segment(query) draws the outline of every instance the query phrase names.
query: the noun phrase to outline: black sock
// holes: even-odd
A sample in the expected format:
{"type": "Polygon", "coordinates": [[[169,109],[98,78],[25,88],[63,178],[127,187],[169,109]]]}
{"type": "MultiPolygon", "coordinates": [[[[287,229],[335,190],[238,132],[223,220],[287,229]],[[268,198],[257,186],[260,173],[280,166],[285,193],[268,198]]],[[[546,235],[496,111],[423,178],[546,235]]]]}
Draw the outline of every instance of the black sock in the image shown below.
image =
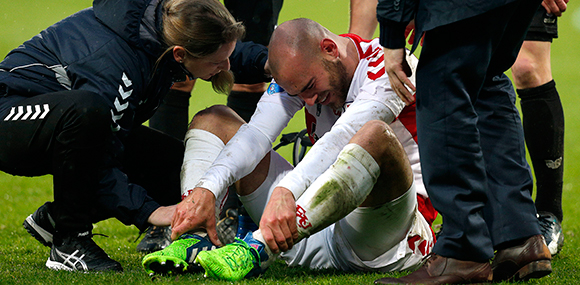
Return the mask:
{"type": "Polygon", "coordinates": [[[227,106],[231,108],[248,123],[255,110],[257,104],[263,93],[261,92],[249,92],[235,91],[231,91],[227,99],[227,106]]]}
{"type": "Polygon", "coordinates": [[[188,129],[189,119],[189,101],[192,93],[171,89],[167,94],[163,102],[149,121],[149,127],[156,129],[176,138],[183,140],[188,129]]]}
{"type": "Polygon", "coordinates": [[[523,116],[523,124],[526,142],[534,170],[537,191],[535,204],[538,211],[545,211],[553,213],[562,222],[563,215],[561,202],[562,198],[563,176],[564,134],[564,118],[562,105],[553,80],[541,86],[527,89],[518,89],[517,93],[521,99],[521,108],[523,116]]]}

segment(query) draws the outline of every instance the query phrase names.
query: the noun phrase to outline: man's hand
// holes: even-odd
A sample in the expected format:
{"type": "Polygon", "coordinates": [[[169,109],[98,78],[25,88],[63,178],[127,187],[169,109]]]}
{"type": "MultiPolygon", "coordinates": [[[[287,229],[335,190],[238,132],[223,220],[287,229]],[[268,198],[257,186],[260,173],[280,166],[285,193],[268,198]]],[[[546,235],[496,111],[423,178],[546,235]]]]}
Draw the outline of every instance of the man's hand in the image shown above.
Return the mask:
{"type": "Polygon", "coordinates": [[[553,14],[554,15],[558,17],[560,17],[562,14],[567,8],[567,4],[570,0],[543,0],[543,1],[541,5],[546,9],[547,13],[553,14]]]}
{"type": "Polygon", "coordinates": [[[171,205],[173,206],[162,206],[157,209],[152,213],[151,214],[148,219],[148,223],[155,226],[161,226],[165,227],[170,225],[174,216],[175,211],[177,207],[176,205],[171,205]]]}
{"type": "Polygon", "coordinates": [[[277,187],[273,191],[269,201],[265,209],[260,222],[260,230],[268,246],[275,255],[281,251],[286,251],[292,248],[295,240],[298,239],[298,232],[296,224],[296,204],[293,194],[288,189],[281,187],[277,187]]]}
{"type": "Polygon", "coordinates": [[[398,96],[408,105],[412,104],[415,100],[414,95],[416,89],[408,77],[411,76],[411,70],[406,60],[406,53],[404,48],[396,49],[390,49],[384,48],[385,71],[388,75],[391,87],[398,96]],[[408,87],[411,91],[407,89],[408,87]]]}
{"type": "Polygon", "coordinates": [[[173,241],[188,231],[201,228],[206,230],[211,242],[216,245],[221,246],[216,229],[215,206],[215,197],[212,192],[204,188],[197,187],[180,203],[177,205],[174,217],[171,224],[172,228],[172,233],[171,237],[173,241]]]}

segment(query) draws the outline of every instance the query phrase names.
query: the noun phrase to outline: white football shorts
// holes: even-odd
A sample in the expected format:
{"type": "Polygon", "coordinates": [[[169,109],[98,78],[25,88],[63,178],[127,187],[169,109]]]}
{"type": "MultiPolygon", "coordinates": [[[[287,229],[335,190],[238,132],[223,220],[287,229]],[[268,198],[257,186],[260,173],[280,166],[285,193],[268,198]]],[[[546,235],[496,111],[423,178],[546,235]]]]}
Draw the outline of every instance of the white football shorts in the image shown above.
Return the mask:
{"type": "MultiPolygon", "coordinates": [[[[290,250],[282,254],[281,258],[290,266],[301,266],[313,269],[337,269],[345,271],[378,271],[383,272],[407,270],[414,270],[420,265],[423,257],[429,254],[434,243],[434,238],[430,227],[417,208],[415,182],[406,193],[394,200],[379,207],[359,207],[344,218],[321,231],[301,241],[290,250]]],[[[271,156],[268,176],[262,185],[254,192],[239,198],[254,221],[259,222],[271,193],[277,184],[293,167],[290,163],[273,150],[271,156]]]]}

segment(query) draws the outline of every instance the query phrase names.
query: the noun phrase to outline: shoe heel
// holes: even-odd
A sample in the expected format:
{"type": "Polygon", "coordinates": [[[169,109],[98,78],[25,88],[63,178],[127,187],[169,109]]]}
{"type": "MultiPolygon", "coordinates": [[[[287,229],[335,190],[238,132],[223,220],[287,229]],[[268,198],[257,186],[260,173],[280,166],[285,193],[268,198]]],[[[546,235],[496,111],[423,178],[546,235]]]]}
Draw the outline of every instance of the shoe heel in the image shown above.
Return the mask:
{"type": "Polygon", "coordinates": [[[53,235],[49,232],[45,230],[41,227],[37,225],[33,218],[33,215],[29,215],[25,220],[23,223],[23,226],[28,233],[38,241],[47,247],[52,247],[53,237],[53,235]]]}
{"type": "Polygon", "coordinates": [[[514,276],[514,281],[527,281],[531,279],[544,277],[552,272],[551,264],[551,260],[539,260],[530,263],[521,268],[514,276]]]}

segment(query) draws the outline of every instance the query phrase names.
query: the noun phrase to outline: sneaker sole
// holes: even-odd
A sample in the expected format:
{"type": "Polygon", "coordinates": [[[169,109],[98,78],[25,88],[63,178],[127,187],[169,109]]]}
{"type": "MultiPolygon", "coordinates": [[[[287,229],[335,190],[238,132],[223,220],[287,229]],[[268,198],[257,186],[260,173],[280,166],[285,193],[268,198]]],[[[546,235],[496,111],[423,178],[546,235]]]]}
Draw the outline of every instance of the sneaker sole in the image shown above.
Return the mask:
{"type": "Polygon", "coordinates": [[[75,270],[59,262],[51,261],[50,258],[46,261],[46,267],[53,270],[59,271],[63,270],[68,271],[75,271],[75,270]]]}
{"type": "Polygon", "coordinates": [[[67,266],[62,263],[50,260],[50,258],[48,258],[45,264],[47,268],[57,271],[76,271],[85,273],[92,272],[99,272],[106,271],[117,272],[121,272],[123,271],[122,267],[112,267],[107,269],[97,270],[88,270],[90,269],[84,270],[78,270],[67,266]]]}
{"type": "Polygon", "coordinates": [[[52,246],[53,238],[53,234],[47,231],[43,228],[38,225],[34,220],[32,214],[25,219],[25,220],[23,224],[24,228],[26,229],[29,234],[45,246],[50,247],[52,246]]]}
{"type": "Polygon", "coordinates": [[[189,264],[185,261],[179,258],[168,256],[156,256],[143,260],[142,264],[146,272],[150,275],[158,274],[161,275],[168,275],[190,273],[198,271],[201,271],[201,267],[195,265],[189,264]]]}

